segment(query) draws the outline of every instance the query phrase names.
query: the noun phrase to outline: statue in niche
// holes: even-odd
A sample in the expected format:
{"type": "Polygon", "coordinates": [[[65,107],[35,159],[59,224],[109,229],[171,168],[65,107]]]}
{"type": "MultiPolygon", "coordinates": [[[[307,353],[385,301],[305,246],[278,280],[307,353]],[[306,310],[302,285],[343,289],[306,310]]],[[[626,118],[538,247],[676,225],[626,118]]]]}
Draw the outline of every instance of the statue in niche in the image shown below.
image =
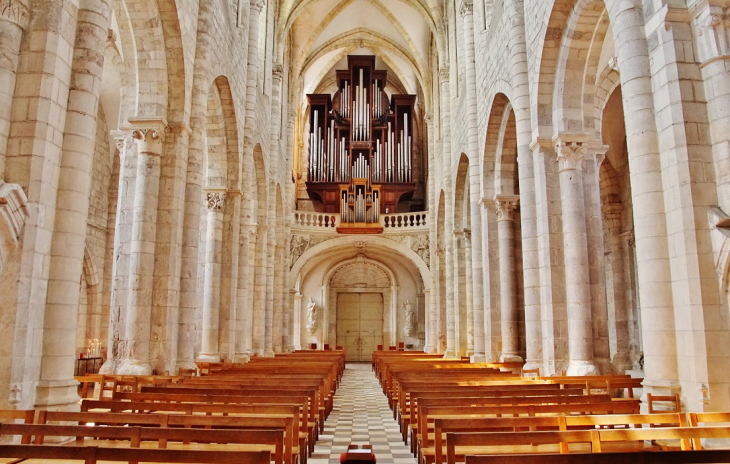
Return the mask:
{"type": "Polygon", "coordinates": [[[310,335],[313,335],[317,328],[316,325],[316,314],[317,316],[316,304],[311,296],[307,305],[307,314],[308,322],[306,327],[310,335]]]}
{"type": "Polygon", "coordinates": [[[406,300],[403,304],[405,313],[405,319],[404,332],[406,336],[410,336],[414,329],[414,312],[410,300],[406,300]]]}

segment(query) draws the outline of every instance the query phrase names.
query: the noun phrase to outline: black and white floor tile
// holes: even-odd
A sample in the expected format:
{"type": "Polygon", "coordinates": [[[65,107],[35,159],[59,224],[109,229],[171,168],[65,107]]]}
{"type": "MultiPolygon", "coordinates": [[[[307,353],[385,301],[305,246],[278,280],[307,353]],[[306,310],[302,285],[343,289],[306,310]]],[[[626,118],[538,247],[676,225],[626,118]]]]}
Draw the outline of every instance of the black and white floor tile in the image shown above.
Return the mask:
{"type": "Polygon", "coordinates": [[[308,460],[308,464],[339,464],[340,454],[346,451],[349,444],[371,444],[378,464],[416,464],[416,460],[410,452],[410,448],[402,440],[398,424],[393,418],[393,414],[369,363],[348,363],[341,383],[335,396],[333,411],[325,423],[325,430],[316,444],[314,453],[308,460]]]}

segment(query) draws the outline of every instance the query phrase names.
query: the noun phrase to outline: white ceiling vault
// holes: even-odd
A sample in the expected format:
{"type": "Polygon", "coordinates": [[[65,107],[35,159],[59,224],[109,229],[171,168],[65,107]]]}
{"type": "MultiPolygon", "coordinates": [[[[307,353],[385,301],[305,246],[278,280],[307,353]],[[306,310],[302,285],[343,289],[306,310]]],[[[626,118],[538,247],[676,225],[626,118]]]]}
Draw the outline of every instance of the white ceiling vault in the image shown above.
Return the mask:
{"type": "Polygon", "coordinates": [[[442,14],[443,9],[442,0],[280,0],[279,39],[287,36],[292,59],[292,76],[298,76],[295,92],[301,106],[306,106],[306,93],[335,93],[335,69],[346,69],[346,55],[351,54],[376,55],[377,67],[388,71],[388,86],[391,93],[418,94],[425,99],[424,105],[430,101],[431,76],[429,59],[432,40],[440,50],[439,39],[443,25],[442,14]]]}

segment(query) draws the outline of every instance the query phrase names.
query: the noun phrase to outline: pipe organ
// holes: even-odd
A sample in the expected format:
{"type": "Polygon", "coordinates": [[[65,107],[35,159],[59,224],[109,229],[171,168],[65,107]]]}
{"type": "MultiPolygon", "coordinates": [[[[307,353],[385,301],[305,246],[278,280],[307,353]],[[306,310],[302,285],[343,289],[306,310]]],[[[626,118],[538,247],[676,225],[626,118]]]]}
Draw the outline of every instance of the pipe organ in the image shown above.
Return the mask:
{"type": "Polygon", "coordinates": [[[401,199],[410,197],[415,189],[413,169],[413,113],[416,96],[412,95],[392,95],[389,102],[385,91],[387,71],[375,70],[375,56],[348,56],[348,69],[336,71],[338,90],[333,97],[327,94],[309,94],[308,99],[310,107],[309,122],[309,166],[306,186],[310,197],[322,201],[322,212],[341,214],[340,233],[377,233],[382,230],[379,225],[381,213],[396,213],[401,199]]]}

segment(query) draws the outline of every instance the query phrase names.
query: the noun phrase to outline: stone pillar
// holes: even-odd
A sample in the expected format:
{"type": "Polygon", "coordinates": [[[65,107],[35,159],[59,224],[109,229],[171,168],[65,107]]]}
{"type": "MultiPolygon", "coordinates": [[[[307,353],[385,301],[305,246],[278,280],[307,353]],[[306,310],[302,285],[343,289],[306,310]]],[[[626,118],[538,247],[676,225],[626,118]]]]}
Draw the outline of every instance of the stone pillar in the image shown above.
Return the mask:
{"type": "Polygon", "coordinates": [[[265,288],[266,299],[265,304],[264,349],[263,357],[274,357],[273,342],[274,290],[274,275],[275,251],[277,243],[276,230],[277,223],[274,209],[275,195],[270,191],[269,199],[268,224],[270,225],[267,235],[268,241],[265,262],[266,275],[265,288]]]}
{"type": "Polygon", "coordinates": [[[471,229],[476,234],[471,238],[467,258],[471,265],[467,267],[467,278],[471,283],[469,303],[473,330],[469,332],[473,341],[472,362],[486,362],[484,332],[484,310],[482,252],[482,221],[479,203],[481,196],[481,174],[480,170],[477,113],[477,100],[474,41],[473,0],[462,0],[460,12],[463,19],[463,23],[466,79],[468,142],[470,195],[470,210],[471,229]]]}
{"type": "Polygon", "coordinates": [[[667,225],[662,178],[662,168],[654,110],[651,73],[642,8],[630,0],[608,4],[620,73],[625,120],[633,210],[635,220],[635,239],[639,296],[641,305],[642,334],[644,345],[645,369],[644,392],[666,392],[678,386],[678,376],[674,316],[667,225]]]}
{"type": "Polygon", "coordinates": [[[453,235],[452,267],[453,271],[452,283],[453,289],[454,323],[453,322],[454,338],[454,349],[457,357],[466,355],[467,345],[467,325],[465,299],[465,278],[463,264],[460,259],[463,257],[463,229],[459,230],[454,230],[453,235]]]}
{"type": "Polygon", "coordinates": [[[483,327],[485,350],[485,360],[491,362],[496,362],[499,357],[498,347],[495,339],[497,331],[493,328],[493,320],[495,316],[499,317],[498,312],[493,309],[497,306],[493,302],[492,286],[490,284],[492,277],[490,274],[492,260],[489,258],[493,252],[490,243],[490,215],[494,215],[492,206],[494,199],[480,198],[479,203],[479,214],[481,218],[481,242],[483,246],[480,258],[483,271],[482,277],[483,299],[484,310],[483,327]]]}
{"type": "Polygon", "coordinates": [[[517,139],[517,162],[519,182],[524,295],[526,344],[526,361],[525,368],[543,367],[544,374],[542,345],[541,312],[546,305],[546,301],[541,301],[540,251],[538,247],[538,211],[537,207],[535,169],[531,146],[533,135],[530,104],[527,48],[525,34],[525,8],[523,0],[510,0],[504,6],[509,25],[509,55],[511,71],[511,83],[514,90],[512,105],[515,115],[517,139]]]}
{"type": "Polygon", "coordinates": [[[465,285],[465,303],[467,334],[467,342],[466,355],[472,358],[474,354],[474,350],[475,342],[474,338],[475,329],[473,304],[474,306],[473,291],[472,254],[472,235],[470,229],[464,229],[464,253],[465,285]]]}
{"type": "Polygon", "coordinates": [[[246,339],[250,339],[251,326],[248,319],[254,309],[251,303],[249,285],[249,277],[251,265],[249,261],[250,247],[249,240],[250,234],[249,227],[242,224],[239,236],[239,248],[237,296],[235,330],[235,347],[234,362],[248,362],[250,359],[250,347],[247,351],[246,339]]]}
{"type": "MultiPolygon", "coordinates": [[[[72,67],[73,76],[84,75],[87,81],[76,77],[71,79],[60,163],[53,234],[51,238],[48,283],[43,321],[42,357],[39,383],[36,388],[36,407],[77,408],[76,382],[73,378],[74,364],[77,355],[74,342],[76,334],[79,297],[80,292],[79,279],[82,273],[91,187],[91,176],[96,136],[96,120],[103,67],[103,55],[111,17],[111,6],[109,0],[85,0],[80,2],[72,67]]],[[[0,19],[0,28],[8,22],[0,19]]],[[[34,183],[40,179],[31,179],[34,183]]]]}
{"type": "Polygon", "coordinates": [[[255,324],[256,319],[255,314],[258,309],[259,300],[257,295],[260,295],[256,273],[258,270],[258,265],[256,261],[257,255],[257,249],[260,244],[259,239],[259,228],[258,224],[251,224],[248,230],[249,238],[248,247],[249,251],[248,260],[248,299],[246,306],[248,309],[245,314],[245,323],[244,342],[245,352],[249,357],[255,353],[254,340],[254,336],[258,328],[255,324]]]}
{"type": "Polygon", "coordinates": [[[556,149],[558,156],[563,225],[566,289],[569,343],[569,363],[567,371],[568,375],[585,375],[598,374],[593,362],[593,336],[591,310],[590,283],[584,196],[583,163],[587,150],[583,142],[571,142],[556,137],[556,149]]]}
{"type": "Polygon", "coordinates": [[[427,181],[428,203],[428,208],[433,212],[428,225],[429,231],[429,261],[428,263],[431,274],[430,286],[433,290],[426,311],[424,352],[429,353],[433,353],[437,351],[438,342],[437,338],[438,312],[437,298],[433,296],[438,294],[438,283],[437,274],[435,271],[438,258],[435,252],[436,248],[436,220],[434,208],[435,208],[435,175],[434,152],[435,148],[434,141],[434,117],[432,112],[428,112],[425,117],[428,136],[428,153],[429,173],[427,181]]]}
{"type": "Polygon", "coordinates": [[[151,282],[153,277],[157,211],[160,174],[160,160],[167,123],[163,119],[153,120],[136,119],[130,121],[135,127],[132,133],[137,149],[137,167],[130,252],[130,268],[125,327],[124,356],[117,369],[117,373],[123,375],[150,375],[152,370],[149,359],[150,349],[152,290],[151,282]]]}
{"type": "Polygon", "coordinates": [[[266,293],[267,278],[266,273],[267,268],[266,263],[268,243],[268,228],[264,225],[259,224],[257,229],[256,250],[254,265],[255,287],[254,293],[255,297],[254,301],[255,307],[253,317],[253,344],[254,352],[260,356],[264,356],[265,345],[266,323],[266,308],[267,304],[266,293]]]}
{"type": "Polygon", "coordinates": [[[279,234],[275,249],[274,272],[274,291],[273,324],[272,328],[273,340],[273,352],[278,353],[283,352],[284,344],[284,336],[286,332],[284,317],[284,301],[283,297],[284,285],[284,267],[285,261],[283,239],[283,234],[279,234]]]}
{"type": "Polygon", "coordinates": [[[723,0],[697,1],[691,11],[694,18],[693,26],[697,40],[697,47],[707,103],[707,109],[710,126],[718,196],[718,203],[724,212],[730,211],[730,149],[730,115],[727,110],[730,106],[730,16],[727,9],[728,3],[723,0]]]}
{"type": "Polygon", "coordinates": [[[236,353],[236,339],[239,332],[238,323],[238,289],[239,279],[238,274],[240,270],[239,261],[241,257],[240,249],[242,196],[241,190],[237,187],[226,192],[224,200],[225,204],[223,220],[221,263],[220,294],[220,320],[218,353],[227,361],[234,361],[236,353]]]}
{"type": "Polygon", "coordinates": [[[515,252],[515,233],[514,214],[519,202],[519,196],[497,195],[494,199],[495,208],[497,216],[498,226],[499,258],[500,290],[501,322],[502,350],[500,357],[500,362],[521,362],[523,358],[519,357],[519,343],[517,301],[517,290],[515,252]]]}
{"type": "Polygon", "coordinates": [[[444,188],[446,192],[445,199],[445,226],[444,235],[446,290],[446,350],[444,354],[446,358],[452,358],[457,356],[457,351],[455,326],[456,316],[455,318],[454,253],[453,232],[454,228],[453,207],[453,198],[451,172],[451,105],[449,71],[449,66],[442,66],[439,72],[441,105],[442,155],[444,166],[442,172],[444,188]]]}
{"type": "Polygon", "coordinates": [[[436,352],[445,352],[446,346],[447,322],[445,308],[445,271],[444,273],[445,263],[444,250],[438,247],[434,254],[438,256],[436,262],[434,269],[437,277],[435,297],[438,301],[436,323],[436,352]]]}
{"type": "Polygon", "coordinates": [[[199,360],[209,362],[220,362],[219,343],[220,304],[221,294],[221,256],[225,191],[221,190],[216,191],[206,190],[203,196],[203,201],[207,210],[206,219],[207,224],[206,229],[205,252],[204,263],[205,269],[203,292],[202,345],[199,360]]]}
{"type": "Polygon", "coordinates": [[[13,0],[15,1],[6,0],[0,4],[0,55],[2,59],[0,63],[0,180],[4,179],[5,159],[10,128],[10,115],[15,87],[20,47],[23,31],[27,28],[30,14],[27,4],[23,1],[13,0]]]}
{"type": "Polygon", "coordinates": [[[623,257],[623,240],[621,235],[623,206],[620,202],[603,204],[603,218],[607,234],[608,244],[607,251],[611,266],[611,277],[612,285],[609,290],[612,294],[614,321],[613,327],[615,332],[616,344],[616,351],[613,355],[612,362],[615,370],[620,373],[632,367],[629,345],[629,332],[626,294],[628,290],[626,283],[626,270],[623,257]]]}

